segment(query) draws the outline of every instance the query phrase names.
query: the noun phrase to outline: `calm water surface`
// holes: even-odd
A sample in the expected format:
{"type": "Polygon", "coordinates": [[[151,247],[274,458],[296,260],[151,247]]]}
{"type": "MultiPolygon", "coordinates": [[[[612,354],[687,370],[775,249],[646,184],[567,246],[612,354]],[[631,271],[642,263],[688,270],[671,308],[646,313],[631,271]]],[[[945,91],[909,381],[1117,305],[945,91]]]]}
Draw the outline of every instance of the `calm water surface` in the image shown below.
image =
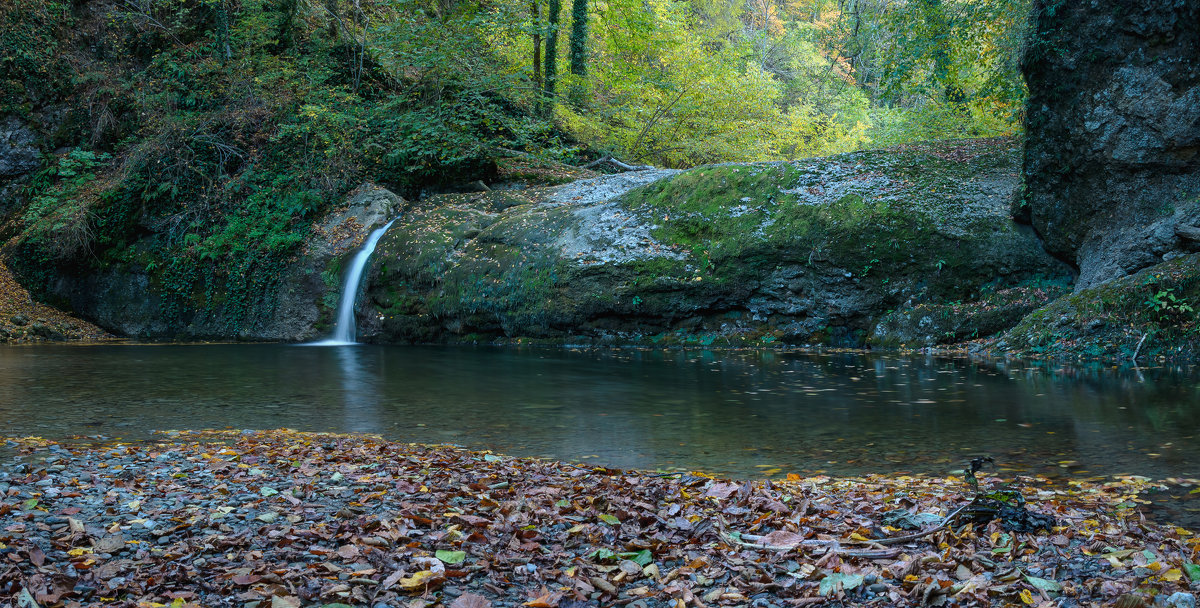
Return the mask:
{"type": "Polygon", "coordinates": [[[744,476],[783,474],[897,472],[946,473],[973,455],[991,455],[1005,468],[1065,476],[1135,473],[1157,477],[1200,477],[1200,371],[1186,368],[1128,370],[1019,366],[943,359],[765,352],[658,351],[588,351],[422,347],[307,347],[280,345],[107,345],[0,347],[0,434],[63,438],[80,434],[139,439],[164,429],[289,427],[304,430],[373,432],[404,441],[446,443],[625,468],[689,469],[744,476]]]}

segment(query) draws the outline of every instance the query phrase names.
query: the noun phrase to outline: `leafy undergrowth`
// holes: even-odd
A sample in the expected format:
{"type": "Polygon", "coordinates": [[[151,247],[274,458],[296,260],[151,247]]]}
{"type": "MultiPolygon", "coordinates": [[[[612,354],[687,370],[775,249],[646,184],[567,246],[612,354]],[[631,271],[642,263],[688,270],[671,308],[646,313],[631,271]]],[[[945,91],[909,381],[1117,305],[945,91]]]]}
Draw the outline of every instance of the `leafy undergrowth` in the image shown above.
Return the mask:
{"type": "Polygon", "coordinates": [[[1195,360],[1200,354],[1200,315],[1195,311],[1200,305],[1200,254],[1192,253],[1142,270],[1136,273],[1060,298],[1028,316],[1013,328],[998,338],[985,344],[985,348],[1021,357],[1063,357],[1132,360],[1136,357],[1165,360],[1195,360]]]}
{"type": "Polygon", "coordinates": [[[483,607],[673,606],[938,605],[1113,605],[1133,606],[1188,589],[1188,577],[1198,577],[1196,538],[1186,530],[1144,522],[1131,507],[1146,481],[1137,478],[1051,490],[1044,480],[1027,479],[1017,488],[1030,502],[1013,509],[1035,527],[1052,521],[1052,529],[1021,533],[1017,518],[970,525],[971,502],[961,479],[789,477],[787,482],[717,480],[698,474],[664,476],[502,456],[450,447],[400,444],[371,437],[281,431],[171,433],[162,442],[136,445],[64,446],[37,439],[16,440],[22,455],[3,471],[0,511],[0,597],[21,606],[418,606],[483,607]],[[901,530],[924,525],[928,535],[901,530]]]}
{"type": "Polygon", "coordinates": [[[87,322],[73,317],[55,308],[36,302],[26,289],[15,280],[6,264],[0,258],[0,343],[10,342],[15,343],[66,340],[77,340],[94,341],[114,338],[109,333],[87,322]]]}

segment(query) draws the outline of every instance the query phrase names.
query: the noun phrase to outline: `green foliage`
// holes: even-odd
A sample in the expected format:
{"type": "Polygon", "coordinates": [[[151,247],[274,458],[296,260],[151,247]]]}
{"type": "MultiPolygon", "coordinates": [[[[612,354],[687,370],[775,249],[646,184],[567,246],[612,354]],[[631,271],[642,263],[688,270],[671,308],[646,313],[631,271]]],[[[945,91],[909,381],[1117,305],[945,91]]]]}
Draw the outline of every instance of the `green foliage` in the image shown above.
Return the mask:
{"type": "Polygon", "coordinates": [[[37,174],[27,189],[30,195],[22,219],[27,235],[42,260],[54,260],[65,259],[90,250],[93,244],[92,210],[96,196],[89,190],[103,166],[111,160],[111,155],[76,148],[60,157],[37,174]]]}
{"type": "Polygon", "coordinates": [[[1185,298],[1176,296],[1174,288],[1165,288],[1151,293],[1145,303],[1150,310],[1151,315],[1157,320],[1160,326],[1183,321],[1196,311],[1185,298]]]}
{"type": "MultiPolygon", "coordinates": [[[[516,149],[574,162],[599,152],[672,167],[740,160],[783,160],[927,138],[999,133],[1012,130],[1022,92],[1013,67],[1022,0],[837,3],[830,0],[735,4],[705,0],[574,0],[569,40],[559,40],[561,1],[551,0],[549,18],[540,24],[524,0],[363,0],[352,5],[321,0],[141,0],[118,3],[12,0],[0,7],[0,114],[74,105],[52,142],[77,147],[33,180],[17,230],[17,265],[26,279],[44,286],[53,275],[119,266],[147,273],[177,321],[196,311],[221,309],[239,324],[282,274],[315,219],[363,181],[377,181],[410,197],[495,176],[500,149],[516,149]],[[534,34],[546,36],[544,89],[529,71],[534,34]],[[571,93],[547,118],[543,111],[558,86],[571,93]],[[571,71],[558,74],[558,55],[568,51],[571,71]]],[[[701,251],[706,268],[739,251],[734,234],[760,209],[741,219],[727,216],[713,224],[706,210],[678,216],[668,227],[701,251]]],[[[901,213],[844,200],[845,217],[820,218],[797,206],[776,231],[827,221],[896,224],[906,221],[901,213]]],[[[556,283],[553,275],[510,278],[529,290],[498,293],[506,310],[518,310],[556,283]]],[[[865,270],[888,262],[888,252],[864,252],[854,267],[865,270]]],[[[484,297],[486,284],[461,297],[484,297]]]]}
{"type": "Polygon", "coordinates": [[[35,106],[52,99],[67,89],[73,72],[60,45],[64,30],[71,28],[74,20],[69,2],[53,0],[5,0],[0,6],[0,116],[11,113],[28,113],[35,106]]]}

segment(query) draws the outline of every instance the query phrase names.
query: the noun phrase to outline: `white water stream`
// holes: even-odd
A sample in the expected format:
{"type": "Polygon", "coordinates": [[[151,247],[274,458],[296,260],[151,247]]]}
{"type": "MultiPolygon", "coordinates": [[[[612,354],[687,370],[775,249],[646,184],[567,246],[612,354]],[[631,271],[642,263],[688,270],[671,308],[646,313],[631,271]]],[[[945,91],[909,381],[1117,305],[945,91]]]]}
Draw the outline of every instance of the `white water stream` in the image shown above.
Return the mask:
{"type": "Polygon", "coordinates": [[[355,306],[364,269],[378,242],[395,220],[394,219],[382,227],[372,231],[352,261],[344,282],[337,312],[337,317],[332,335],[328,339],[312,343],[315,346],[340,346],[356,344],[356,329],[355,306]]]}

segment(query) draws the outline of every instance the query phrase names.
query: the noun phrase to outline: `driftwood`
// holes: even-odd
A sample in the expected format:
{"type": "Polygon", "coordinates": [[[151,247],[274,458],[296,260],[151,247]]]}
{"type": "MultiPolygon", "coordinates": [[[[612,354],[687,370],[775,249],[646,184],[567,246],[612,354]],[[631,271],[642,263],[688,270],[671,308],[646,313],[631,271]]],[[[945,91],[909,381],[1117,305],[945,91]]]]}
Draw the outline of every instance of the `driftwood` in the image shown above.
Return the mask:
{"type": "MultiPolygon", "coordinates": [[[[831,541],[809,539],[800,541],[798,545],[771,545],[740,540],[732,535],[721,531],[720,537],[728,543],[749,548],[769,551],[784,552],[794,550],[801,546],[811,546],[824,547],[828,551],[842,556],[872,559],[887,559],[894,558],[902,552],[898,549],[868,550],[843,549],[838,541],[830,540],[831,541]]],[[[741,537],[756,540],[764,537],[744,533],[741,537]]]]}
{"type": "Polygon", "coordinates": [[[591,169],[606,164],[624,171],[639,171],[652,170],[656,167],[649,165],[631,165],[623,162],[609,155],[583,166],[584,169],[591,169]]]}

